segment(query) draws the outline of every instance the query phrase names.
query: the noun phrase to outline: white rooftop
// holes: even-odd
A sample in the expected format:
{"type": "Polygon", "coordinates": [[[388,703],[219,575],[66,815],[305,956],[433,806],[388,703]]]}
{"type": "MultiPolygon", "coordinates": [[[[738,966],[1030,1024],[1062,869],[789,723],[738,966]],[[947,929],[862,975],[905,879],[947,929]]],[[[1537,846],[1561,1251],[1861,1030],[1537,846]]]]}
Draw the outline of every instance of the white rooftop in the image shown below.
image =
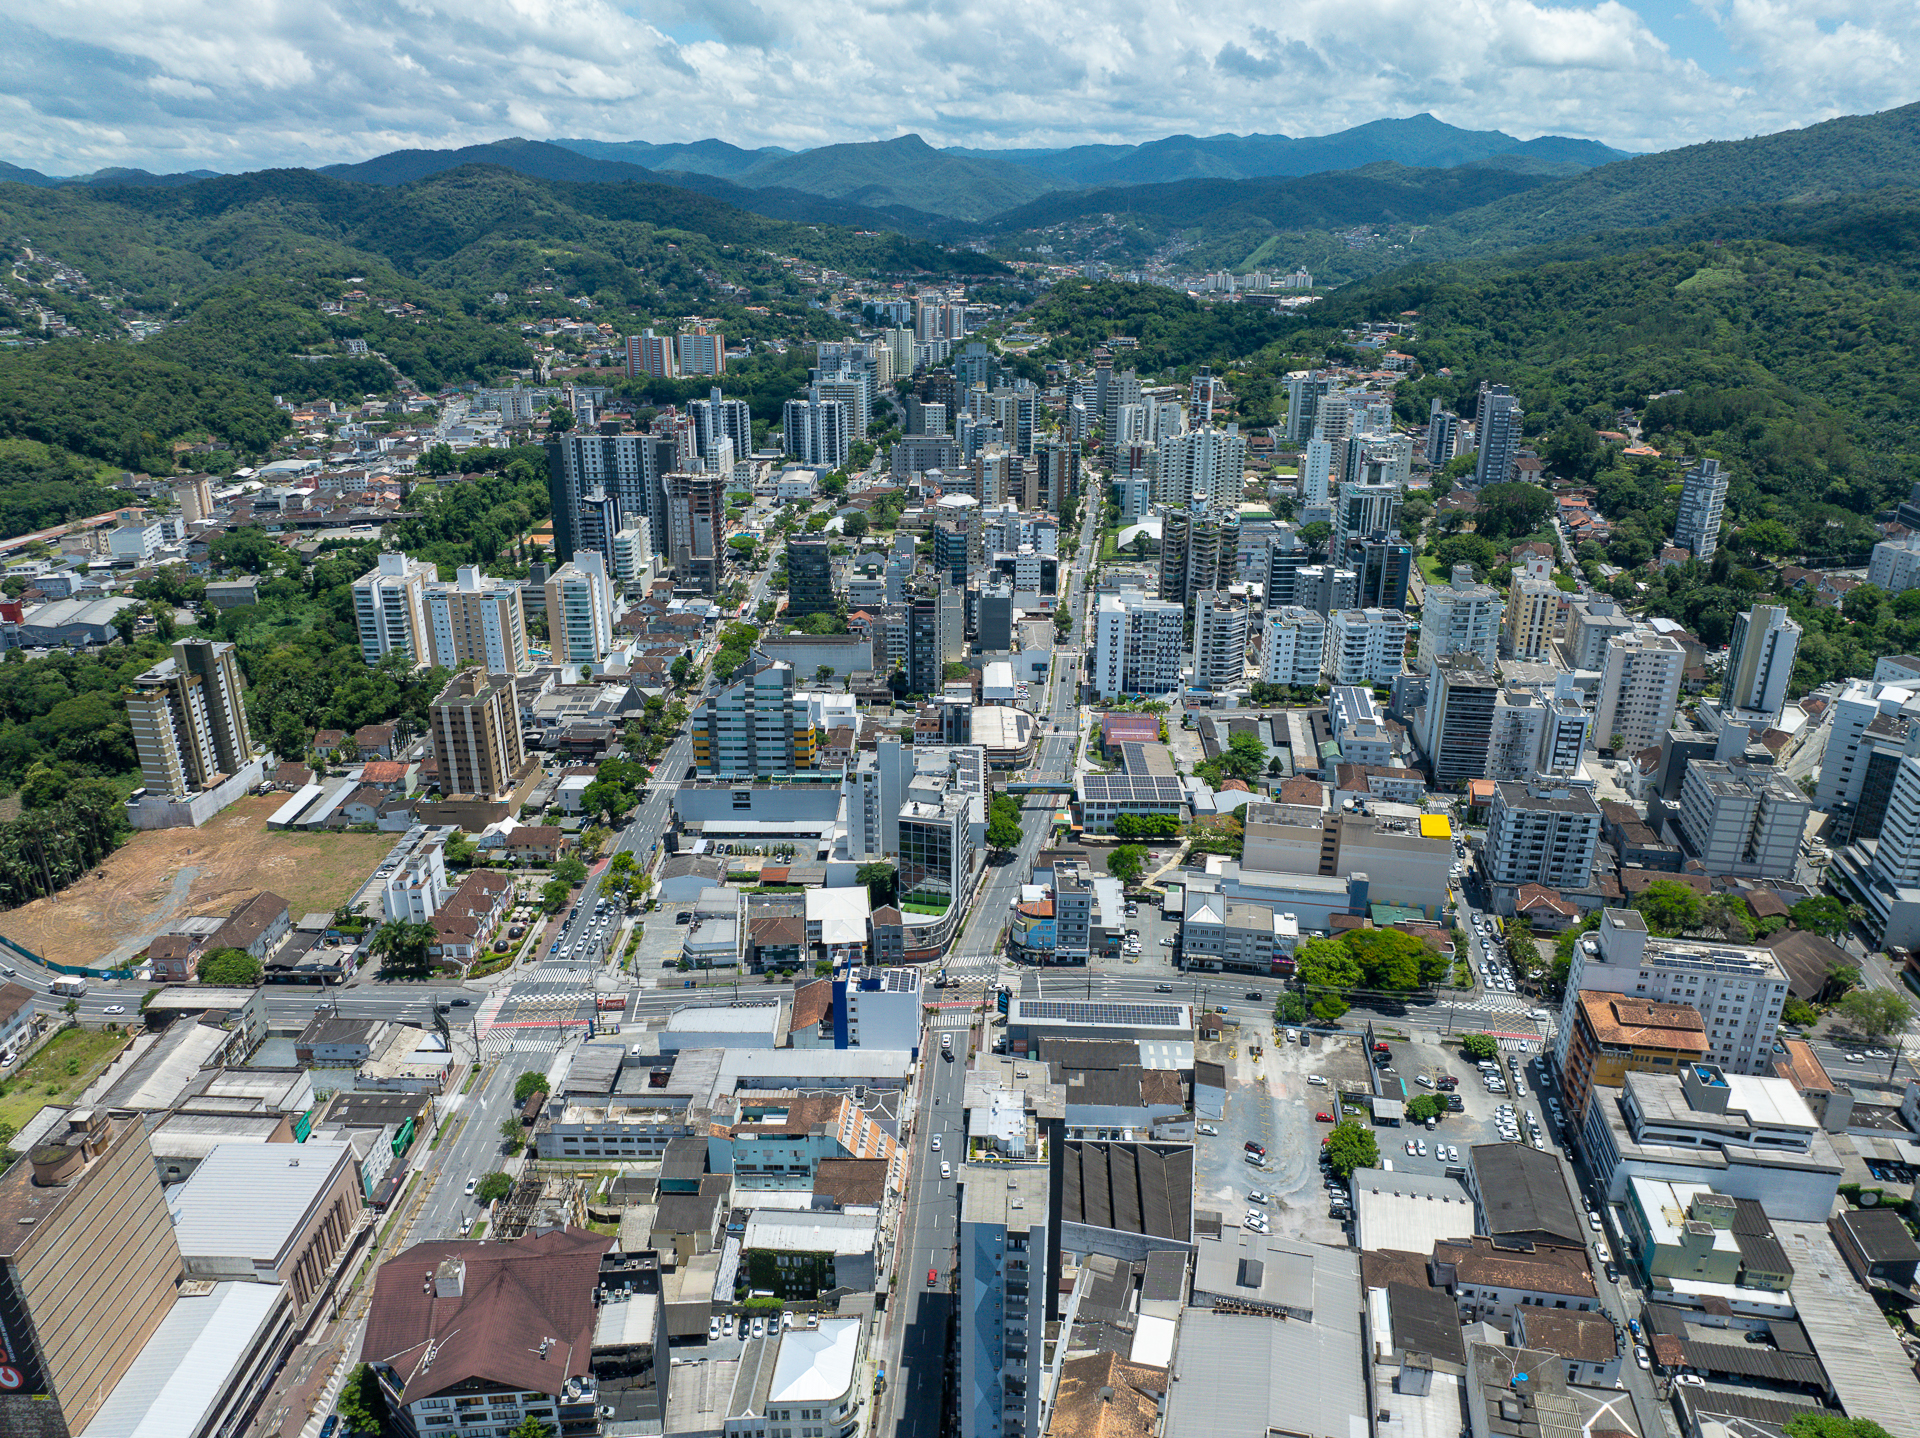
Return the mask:
{"type": "Polygon", "coordinates": [[[215,1284],[210,1294],[180,1297],[86,1428],[87,1438],[193,1438],[234,1377],[234,1371],[250,1360],[258,1332],[288,1295],[282,1284],[234,1282],[215,1284]]]}
{"type": "Polygon", "coordinates": [[[689,1005],[674,1009],[665,1027],[670,1032],[716,1033],[721,1032],[756,1033],[776,1031],[779,1025],[780,1005],[775,1003],[723,1005],[689,1005]]]}
{"type": "Polygon", "coordinates": [[[871,909],[868,891],[864,884],[843,887],[810,889],[805,894],[806,918],[809,925],[818,922],[821,926],[820,942],[831,945],[864,944],[868,936],[868,925],[871,909]]]}
{"type": "Polygon", "coordinates": [[[846,1394],[853,1386],[859,1335],[860,1319],[824,1319],[816,1330],[792,1329],[783,1333],[767,1402],[781,1404],[834,1399],[846,1394]]]}
{"type": "Polygon", "coordinates": [[[840,1256],[860,1255],[873,1251],[877,1238],[878,1222],[871,1210],[864,1214],[844,1214],[824,1211],[801,1213],[762,1212],[757,1210],[749,1215],[743,1245],[746,1250],[767,1249],[788,1252],[829,1253],[840,1256]]]}
{"type": "Polygon", "coordinates": [[[1818,1128],[1818,1121],[1792,1081],[1774,1077],[1724,1074],[1730,1092],[1729,1109],[1745,1112],[1755,1124],[1804,1128],[1818,1128]]]}
{"type": "Polygon", "coordinates": [[[222,1145],[214,1148],[187,1181],[167,1195],[180,1251],[184,1257],[241,1257],[269,1263],[279,1258],[291,1229],[304,1224],[311,1203],[334,1179],[337,1166],[351,1156],[348,1145],[310,1141],[304,1144],[222,1145]]]}

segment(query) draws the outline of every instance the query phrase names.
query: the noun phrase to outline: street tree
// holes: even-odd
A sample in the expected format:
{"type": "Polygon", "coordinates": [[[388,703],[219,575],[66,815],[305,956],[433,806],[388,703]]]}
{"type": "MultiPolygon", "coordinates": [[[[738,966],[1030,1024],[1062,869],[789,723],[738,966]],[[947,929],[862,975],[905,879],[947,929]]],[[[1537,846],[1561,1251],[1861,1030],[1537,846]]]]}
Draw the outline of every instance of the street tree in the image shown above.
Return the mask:
{"type": "Polygon", "coordinates": [[[379,960],[382,972],[398,978],[426,978],[432,973],[431,947],[437,942],[437,933],[430,924],[410,921],[388,922],[380,928],[369,945],[370,952],[379,960]]]}
{"type": "Polygon", "coordinates": [[[1112,850],[1107,859],[1107,872],[1128,886],[1138,883],[1148,852],[1138,844],[1124,844],[1112,850]]]}
{"type": "Polygon", "coordinates": [[[1494,1060],[1498,1051],[1496,1040],[1484,1033],[1470,1033],[1463,1036],[1461,1043],[1462,1052],[1465,1057],[1476,1062],[1482,1062],[1494,1060]]]}
{"type": "Polygon", "coordinates": [[[528,1071],[522,1073],[515,1082],[514,1099],[516,1105],[522,1105],[535,1093],[549,1090],[549,1081],[546,1075],[537,1071],[528,1071]]]}
{"type": "Polygon", "coordinates": [[[484,1203],[492,1203],[504,1198],[511,1192],[513,1185],[511,1177],[504,1172],[494,1171],[481,1178],[477,1184],[475,1197],[484,1203]]]}
{"type": "Polygon", "coordinates": [[[1904,1032],[1912,1022],[1913,1010],[1904,998],[1890,990],[1862,987],[1845,994],[1834,1007],[1836,1011],[1857,1034],[1870,1042],[1879,1042],[1904,1032]]]}

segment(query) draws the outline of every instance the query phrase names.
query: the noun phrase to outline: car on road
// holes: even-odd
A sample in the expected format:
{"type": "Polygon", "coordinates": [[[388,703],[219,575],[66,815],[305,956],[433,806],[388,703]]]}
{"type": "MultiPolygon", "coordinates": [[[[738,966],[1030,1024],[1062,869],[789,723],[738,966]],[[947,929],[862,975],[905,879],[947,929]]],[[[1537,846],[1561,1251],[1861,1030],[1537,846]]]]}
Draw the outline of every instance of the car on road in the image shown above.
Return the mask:
{"type": "Polygon", "coordinates": [[[1648,1351],[1644,1345],[1636,1345],[1634,1351],[1635,1360],[1637,1365],[1641,1370],[1646,1371],[1650,1369],[1650,1359],[1648,1351]]]}
{"type": "Polygon", "coordinates": [[[325,1419],[319,1432],[318,1438],[332,1438],[339,1422],[337,1414],[332,1414],[325,1419]]]}
{"type": "Polygon", "coordinates": [[[1205,1135],[1212,1136],[1217,1136],[1218,1132],[1217,1128],[1210,1124],[1198,1124],[1198,1132],[1205,1135]]]}
{"type": "Polygon", "coordinates": [[[1315,1113],[1315,1122],[1331,1124],[1335,1122],[1335,1118],[1332,1113],[1324,1111],[1319,1111],[1315,1113]]]}
{"type": "Polygon", "coordinates": [[[1245,992],[1244,997],[1247,1001],[1259,1002],[1263,1000],[1264,996],[1260,991],[1254,990],[1245,992]]]}
{"type": "Polygon", "coordinates": [[[1628,1326],[1632,1335],[1637,1341],[1641,1336],[1641,1326],[1637,1318],[1630,1318],[1628,1326]]]}
{"type": "Polygon", "coordinates": [[[1154,991],[1157,993],[1173,993],[1173,987],[1169,984],[1156,984],[1154,991]]]}
{"type": "Polygon", "coordinates": [[[1602,1231],[1602,1223],[1596,1210],[1590,1207],[1586,1211],[1586,1215],[1589,1226],[1592,1231],[1598,1233],[1602,1231]]]}
{"type": "Polygon", "coordinates": [[[937,1287],[938,1281],[937,1269],[929,1268],[927,1276],[927,1286],[931,1289],[937,1287]]]}
{"type": "Polygon", "coordinates": [[[1674,1376],[1673,1380],[1675,1384],[1686,1386],[1704,1386],[1706,1381],[1704,1377],[1698,1374],[1685,1373],[1674,1376]]]}
{"type": "Polygon", "coordinates": [[[931,1136],[930,1145],[931,1151],[936,1152],[940,1152],[942,1142],[941,1135],[935,1134],[931,1136]]]}
{"type": "Polygon", "coordinates": [[[951,1167],[950,1162],[943,1159],[940,1165],[940,1173],[943,1180],[951,1178],[951,1167]]]}
{"type": "Polygon", "coordinates": [[[474,1196],[477,1190],[478,1178],[470,1178],[465,1185],[465,1196],[470,1197],[474,1196]]]}
{"type": "Polygon", "coordinates": [[[1611,1255],[1609,1247],[1604,1240],[1596,1240],[1594,1244],[1595,1252],[1603,1264],[1611,1262],[1611,1255]]]}
{"type": "Polygon", "coordinates": [[[126,1011],[125,1006],[120,1004],[114,1004],[103,1007],[102,1012],[106,1014],[124,1014],[126,1011]]]}
{"type": "Polygon", "coordinates": [[[1861,1063],[1865,1061],[1866,1057],[1864,1053],[1849,1053],[1844,1056],[1846,1061],[1850,1063],[1861,1063]]]}

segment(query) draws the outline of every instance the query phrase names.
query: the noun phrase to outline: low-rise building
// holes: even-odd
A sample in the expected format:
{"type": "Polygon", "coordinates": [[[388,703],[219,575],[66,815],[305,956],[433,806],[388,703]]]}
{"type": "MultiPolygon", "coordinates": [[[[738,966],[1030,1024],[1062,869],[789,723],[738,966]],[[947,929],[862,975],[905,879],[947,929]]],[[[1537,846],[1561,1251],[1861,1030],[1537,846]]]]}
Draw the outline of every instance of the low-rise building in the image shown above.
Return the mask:
{"type": "Polygon", "coordinates": [[[770,1290],[782,1298],[809,1302],[835,1288],[868,1293],[877,1288],[879,1225],[878,1212],[791,1212],[759,1208],[749,1214],[741,1246],[743,1262],[752,1288],[770,1290]]]}
{"type": "Polygon", "coordinates": [[[1704,1021],[1697,1010],[1687,1005],[1656,1002],[1607,992],[1580,991],[1575,1009],[1576,1026],[1567,1054],[1562,1090],[1573,1114],[1582,1114],[1594,1086],[1619,1087],[1628,1072],[1679,1073],[1686,1065],[1708,1060],[1704,1021]]]}

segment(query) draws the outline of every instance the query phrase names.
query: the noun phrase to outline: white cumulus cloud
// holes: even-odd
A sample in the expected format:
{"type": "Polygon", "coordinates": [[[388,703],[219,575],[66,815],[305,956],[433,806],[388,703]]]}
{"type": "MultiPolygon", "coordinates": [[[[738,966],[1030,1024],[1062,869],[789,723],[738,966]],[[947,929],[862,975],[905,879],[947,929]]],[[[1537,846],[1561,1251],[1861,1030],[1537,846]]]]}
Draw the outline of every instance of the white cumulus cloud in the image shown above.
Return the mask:
{"type": "Polygon", "coordinates": [[[1466,128],[1577,135],[1637,150],[1749,135],[1907,103],[1920,47],[1920,8],[1855,0],[1695,0],[1734,62],[1706,68],[1666,43],[1623,0],[1300,0],[1283,10],[1250,0],[1114,0],[1098,8],[990,5],[974,0],[649,0],[382,0],[88,0],[0,0],[10,42],[0,49],[0,158],[61,174],[111,165],[232,170],[360,159],[405,146],[457,146],[505,137],[726,141],[799,147],[920,132],[930,143],[992,147],[1140,141],[1174,133],[1324,133],[1371,120],[1427,112],[1466,128]]]}

